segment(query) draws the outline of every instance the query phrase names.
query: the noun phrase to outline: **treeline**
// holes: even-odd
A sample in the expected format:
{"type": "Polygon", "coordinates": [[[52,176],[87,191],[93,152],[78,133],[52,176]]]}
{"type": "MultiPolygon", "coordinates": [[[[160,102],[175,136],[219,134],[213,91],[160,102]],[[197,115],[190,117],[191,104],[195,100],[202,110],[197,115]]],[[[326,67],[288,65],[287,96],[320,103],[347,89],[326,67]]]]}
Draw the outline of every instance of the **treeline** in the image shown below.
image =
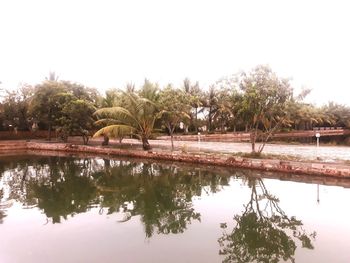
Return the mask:
{"type": "Polygon", "coordinates": [[[145,149],[150,148],[148,140],[154,130],[166,132],[172,136],[174,132],[194,133],[201,132],[210,132],[242,131],[251,132],[252,152],[262,152],[263,146],[255,150],[255,141],[267,142],[276,130],[307,130],[316,127],[350,127],[350,107],[332,102],[320,107],[304,102],[304,98],[310,92],[306,90],[297,95],[287,79],[280,78],[267,66],[258,66],[250,71],[224,78],[219,80],[205,91],[201,88],[198,82],[193,83],[188,79],[184,80],[183,85],[176,87],[170,84],[164,87],[146,80],[140,88],[130,84],[122,89],[112,89],[107,91],[102,95],[95,89],[86,87],[80,84],[59,80],[54,73],[41,83],[35,86],[24,85],[17,91],[9,91],[3,92],[0,108],[0,130],[28,131],[47,130],[49,139],[53,130],[65,141],[69,135],[78,135],[83,137],[85,144],[94,132],[96,136],[103,135],[107,144],[109,137],[123,137],[131,134],[142,140],[145,149]]]}

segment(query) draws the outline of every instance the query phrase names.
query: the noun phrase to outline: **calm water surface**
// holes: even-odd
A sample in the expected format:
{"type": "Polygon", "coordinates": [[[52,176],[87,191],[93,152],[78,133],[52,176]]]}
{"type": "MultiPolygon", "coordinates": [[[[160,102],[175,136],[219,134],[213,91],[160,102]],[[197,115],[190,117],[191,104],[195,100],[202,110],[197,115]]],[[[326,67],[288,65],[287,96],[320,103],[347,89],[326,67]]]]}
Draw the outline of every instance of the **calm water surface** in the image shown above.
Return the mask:
{"type": "MultiPolygon", "coordinates": [[[[0,160],[0,262],[166,262],[342,262],[350,262],[350,210],[347,205],[350,195],[349,183],[330,181],[344,186],[329,186],[274,179],[261,178],[263,174],[258,172],[212,168],[198,168],[186,165],[153,163],[123,160],[108,160],[100,158],[87,158],[26,156],[6,157],[2,156],[0,160]]],[[[270,177],[277,174],[264,174],[270,177]]]]}

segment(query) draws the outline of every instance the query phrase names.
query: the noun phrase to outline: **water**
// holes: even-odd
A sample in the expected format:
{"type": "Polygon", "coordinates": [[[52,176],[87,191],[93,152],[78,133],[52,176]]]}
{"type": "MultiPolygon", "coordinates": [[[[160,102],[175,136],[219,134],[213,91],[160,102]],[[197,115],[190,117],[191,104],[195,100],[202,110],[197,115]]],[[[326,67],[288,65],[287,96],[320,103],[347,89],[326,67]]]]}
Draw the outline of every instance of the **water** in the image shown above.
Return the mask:
{"type": "MultiPolygon", "coordinates": [[[[212,262],[350,262],[350,214],[346,201],[350,199],[350,182],[345,180],[315,180],[322,185],[274,179],[282,175],[244,170],[231,170],[209,167],[198,168],[181,164],[157,163],[122,160],[108,160],[100,158],[82,158],[38,156],[0,157],[0,262],[212,262]],[[346,186],[326,186],[321,183],[346,186]],[[263,180],[261,176],[271,177],[263,180]]],[[[302,181],[306,178],[298,176],[292,178],[302,181]]]]}

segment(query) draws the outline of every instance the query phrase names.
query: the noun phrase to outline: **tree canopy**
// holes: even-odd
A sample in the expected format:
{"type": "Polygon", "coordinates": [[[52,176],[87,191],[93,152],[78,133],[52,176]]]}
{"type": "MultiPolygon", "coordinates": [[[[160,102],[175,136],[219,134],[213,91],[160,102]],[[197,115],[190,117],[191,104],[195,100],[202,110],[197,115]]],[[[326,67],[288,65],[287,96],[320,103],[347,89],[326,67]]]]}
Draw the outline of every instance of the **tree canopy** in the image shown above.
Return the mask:
{"type": "Polygon", "coordinates": [[[88,135],[100,129],[95,135],[104,135],[105,142],[109,141],[107,136],[122,138],[129,135],[139,138],[143,143],[145,150],[150,148],[148,141],[153,131],[168,132],[174,149],[173,136],[175,132],[191,133],[206,132],[249,132],[252,152],[257,155],[262,152],[266,143],[273,137],[274,133],[283,130],[311,130],[315,127],[335,127],[350,128],[350,107],[332,102],[322,106],[317,106],[304,102],[304,98],[311,90],[305,90],[297,96],[289,80],[278,76],[269,66],[259,65],[251,70],[228,76],[215,82],[206,90],[197,82],[193,82],[186,78],[181,85],[175,86],[170,84],[163,87],[146,79],[141,87],[137,87],[130,82],[124,89],[111,89],[106,91],[104,95],[100,95],[96,89],[87,87],[83,85],[59,79],[55,72],[50,72],[43,82],[35,86],[24,85],[15,92],[11,91],[3,92],[0,104],[0,130],[14,130],[33,131],[37,129],[46,130],[50,140],[54,131],[64,139],[71,135],[80,135],[87,144],[88,135]]]}
{"type": "Polygon", "coordinates": [[[155,122],[160,116],[159,111],[155,103],[148,99],[141,97],[135,93],[129,93],[124,93],[124,102],[123,106],[119,106],[99,109],[93,114],[100,119],[96,123],[105,125],[106,126],[97,131],[93,137],[97,137],[107,133],[111,137],[117,137],[132,134],[138,137],[142,142],[143,148],[146,150],[152,149],[148,141],[153,131],[155,122]]]}

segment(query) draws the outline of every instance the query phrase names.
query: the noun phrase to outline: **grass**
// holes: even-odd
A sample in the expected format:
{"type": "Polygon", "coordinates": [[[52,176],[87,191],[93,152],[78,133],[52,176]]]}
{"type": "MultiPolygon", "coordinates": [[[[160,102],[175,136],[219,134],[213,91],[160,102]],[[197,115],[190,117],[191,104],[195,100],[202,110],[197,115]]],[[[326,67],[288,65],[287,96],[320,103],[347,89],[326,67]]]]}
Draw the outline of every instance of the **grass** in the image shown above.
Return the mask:
{"type": "Polygon", "coordinates": [[[236,153],[232,153],[233,156],[245,157],[246,158],[265,159],[275,159],[289,161],[296,161],[305,160],[296,156],[287,155],[277,154],[255,153],[237,152],[236,153]]]}

